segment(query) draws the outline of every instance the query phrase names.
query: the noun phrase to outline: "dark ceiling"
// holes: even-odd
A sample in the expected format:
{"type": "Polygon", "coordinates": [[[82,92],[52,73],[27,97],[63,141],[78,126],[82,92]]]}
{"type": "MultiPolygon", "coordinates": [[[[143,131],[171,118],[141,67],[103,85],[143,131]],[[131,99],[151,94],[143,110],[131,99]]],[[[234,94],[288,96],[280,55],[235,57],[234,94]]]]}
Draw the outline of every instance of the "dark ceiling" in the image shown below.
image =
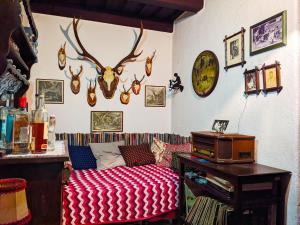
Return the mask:
{"type": "Polygon", "coordinates": [[[134,27],[139,27],[142,19],[145,28],[148,29],[169,32],[173,32],[173,24],[176,19],[185,12],[196,13],[203,8],[203,0],[31,0],[31,8],[33,12],[68,17],[74,18],[73,17],[89,20],[134,27]]]}

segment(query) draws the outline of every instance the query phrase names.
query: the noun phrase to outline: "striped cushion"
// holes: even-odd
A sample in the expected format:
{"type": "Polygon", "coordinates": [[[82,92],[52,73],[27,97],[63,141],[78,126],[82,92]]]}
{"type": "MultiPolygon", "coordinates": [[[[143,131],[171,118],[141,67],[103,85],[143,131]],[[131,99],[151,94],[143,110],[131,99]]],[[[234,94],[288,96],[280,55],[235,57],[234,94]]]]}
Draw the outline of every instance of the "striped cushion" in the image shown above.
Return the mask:
{"type": "Polygon", "coordinates": [[[139,145],[133,145],[123,146],[119,146],[120,151],[125,161],[126,165],[127,166],[131,167],[136,166],[138,166],[150,164],[155,164],[155,158],[153,154],[150,149],[150,145],[148,144],[143,144],[139,145]]]}

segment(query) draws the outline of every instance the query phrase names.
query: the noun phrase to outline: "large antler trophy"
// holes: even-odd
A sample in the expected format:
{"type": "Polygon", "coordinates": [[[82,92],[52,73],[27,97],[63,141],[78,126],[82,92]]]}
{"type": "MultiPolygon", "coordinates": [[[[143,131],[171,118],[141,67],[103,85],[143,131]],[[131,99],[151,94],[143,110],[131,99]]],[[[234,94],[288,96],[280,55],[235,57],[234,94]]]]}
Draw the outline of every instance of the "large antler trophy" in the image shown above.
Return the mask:
{"type": "Polygon", "coordinates": [[[119,81],[119,77],[122,73],[126,63],[130,62],[134,62],[142,53],[142,51],[136,55],[135,52],[143,34],[143,25],[141,22],[140,33],[130,53],[125,57],[114,67],[107,66],[105,67],[93,56],[86,50],[80,40],[77,29],[80,18],[76,20],[74,17],[73,22],[73,28],[75,37],[78,44],[82,52],[76,49],[77,53],[82,57],[79,59],[89,61],[95,64],[98,75],[99,73],[98,82],[101,90],[105,98],[110,99],[113,97],[118,85],[119,81]]]}

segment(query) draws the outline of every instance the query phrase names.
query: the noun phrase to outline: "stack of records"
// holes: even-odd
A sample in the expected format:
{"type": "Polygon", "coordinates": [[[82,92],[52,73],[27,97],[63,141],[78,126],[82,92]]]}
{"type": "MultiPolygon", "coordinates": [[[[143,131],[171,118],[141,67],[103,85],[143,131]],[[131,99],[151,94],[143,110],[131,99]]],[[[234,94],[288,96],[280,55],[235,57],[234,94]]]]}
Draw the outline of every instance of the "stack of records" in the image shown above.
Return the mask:
{"type": "Polygon", "coordinates": [[[189,225],[230,225],[230,221],[229,218],[232,213],[233,213],[233,209],[225,204],[222,203],[218,201],[208,197],[204,197],[200,196],[202,197],[197,197],[195,202],[193,206],[187,216],[185,222],[189,225]]]}

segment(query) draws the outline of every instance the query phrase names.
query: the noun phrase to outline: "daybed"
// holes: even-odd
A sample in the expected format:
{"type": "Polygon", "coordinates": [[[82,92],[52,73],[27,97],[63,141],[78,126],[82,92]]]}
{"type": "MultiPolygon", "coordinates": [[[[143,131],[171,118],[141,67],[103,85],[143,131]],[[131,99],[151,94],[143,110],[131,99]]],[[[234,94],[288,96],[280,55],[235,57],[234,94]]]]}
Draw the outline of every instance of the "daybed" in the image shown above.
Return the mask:
{"type": "MultiPolygon", "coordinates": [[[[179,205],[179,176],[171,170],[173,169],[153,164],[148,164],[136,166],[119,166],[108,169],[99,170],[99,164],[98,169],[92,152],[85,154],[90,151],[88,146],[72,146],[72,155],[75,151],[75,158],[72,162],[77,160],[82,164],[89,164],[88,166],[84,165],[71,172],[68,184],[63,187],[63,224],[67,225],[82,224],[86,225],[95,224],[118,224],[126,222],[141,221],[154,221],[162,218],[167,219],[174,219],[179,205]]],[[[113,138],[105,141],[117,141],[124,138],[126,143],[136,144],[138,142],[133,143],[132,139],[125,137],[134,137],[134,140],[143,140],[141,133],[136,136],[120,136],[120,139],[113,138]]],[[[69,142],[73,143],[78,142],[78,138],[82,143],[82,136],[78,135],[67,135],[69,142]]],[[[95,136],[89,136],[84,144],[88,144],[88,141],[95,140],[95,136]]],[[[155,136],[154,134],[149,136],[147,135],[151,142],[155,136]]],[[[169,145],[174,147],[176,145],[169,145]]]]}

